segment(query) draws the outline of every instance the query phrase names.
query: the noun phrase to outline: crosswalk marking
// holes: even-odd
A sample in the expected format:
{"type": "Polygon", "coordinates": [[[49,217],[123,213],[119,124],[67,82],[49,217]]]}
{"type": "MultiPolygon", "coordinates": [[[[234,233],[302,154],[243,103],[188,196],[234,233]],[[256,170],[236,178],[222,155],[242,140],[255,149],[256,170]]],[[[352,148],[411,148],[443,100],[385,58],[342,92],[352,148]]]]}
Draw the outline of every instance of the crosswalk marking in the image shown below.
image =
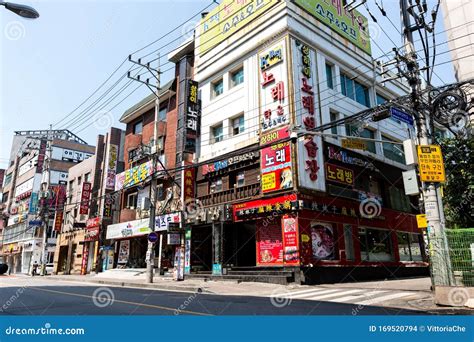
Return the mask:
{"type": "Polygon", "coordinates": [[[331,289],[333,290],[329,290],[319,291],[321,290],[297,294],[290,293],[286,295],[286,297],[294,299],[299,298],[305,298],[303,297],[318,295],[331,293],[336,292],[340,291],[339,290],[331,289]]]}
{"type": "Polygon", "coordinates": [[[413,293],[403,292],[399,292],[395,293],[379,297],[372,298],[365,301],[360,302],[356,302],[355,304],[360,305],[373,305],[374,303],[378,303],[389,300],[399,298],[405,297],[413,295],[413,293]]]}
{"type": "Polygon", "coordinates": [[[332,301],[343,302],[355,300],[366,299],[368,296],[369,298],[371,297],[378,294],[385,293],[388,291],[374,291],[372,292],[360,294],[355,294],[339,298],[333,299],[328,299],[328,301],[332,301]]]}
{"type": "Polygon", "coordinates": [[[318,300],[319,300],[328,298],[336,296],[346,295],[352,293],[358,293],[362,290],[347,290],[345,291],[340,291],[337,293],[333,293],[321,295],[318,295],[311,297],[305,299],[318,300]]]}
{"type": "Polygon", "coordinates": [[[290,292],[286,293],[282,293],[282,296],[291,296],[306,293],[310,292],[313,293],[320,291],[327,290],[327,288],[310,288],[312,289],[308,289],[299,291],[290,292]]]}

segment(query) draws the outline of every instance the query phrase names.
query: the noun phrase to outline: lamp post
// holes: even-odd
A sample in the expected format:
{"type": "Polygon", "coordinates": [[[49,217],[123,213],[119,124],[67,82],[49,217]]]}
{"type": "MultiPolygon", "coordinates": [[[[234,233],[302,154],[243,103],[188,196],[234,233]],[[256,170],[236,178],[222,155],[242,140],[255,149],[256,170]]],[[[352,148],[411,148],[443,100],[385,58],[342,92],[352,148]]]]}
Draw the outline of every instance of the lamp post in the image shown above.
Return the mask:
{"type": "Polygon", "coordinates": [[[29,6],[13,3],[0,1],[0,6],[4,6],[6,9],[11,11],[24,18],[31,19],[35,19],[39,17],[39,13],[33,8],[29,6]]]}

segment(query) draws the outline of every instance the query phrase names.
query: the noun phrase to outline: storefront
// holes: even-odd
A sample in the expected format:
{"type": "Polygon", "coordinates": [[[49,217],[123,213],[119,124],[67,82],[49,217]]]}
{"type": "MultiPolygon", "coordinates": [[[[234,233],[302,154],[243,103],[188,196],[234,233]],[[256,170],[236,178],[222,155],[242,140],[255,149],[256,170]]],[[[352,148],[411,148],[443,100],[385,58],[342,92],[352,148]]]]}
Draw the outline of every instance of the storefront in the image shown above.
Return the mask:
{"type": "Polygon", "coordinates": [[[22,250],[21,246],[17,243],[11,243],[3,246],[3,255],[5,262],[8,266],[9,268],[8,273],[20,273],[22,272],[21,268],[22,262],[22,250]]]}
{"type": "Polygon", "coordinates": [[[100,218],[96,217],[87,220],[86,225],[84,236],[83,250],[82,253],[81,274],[83,275],[87,274],[94,270],[96,266],[96,260],[98,252],[98,245],[100,233],[100,227],[101,223],[100,218]]]}

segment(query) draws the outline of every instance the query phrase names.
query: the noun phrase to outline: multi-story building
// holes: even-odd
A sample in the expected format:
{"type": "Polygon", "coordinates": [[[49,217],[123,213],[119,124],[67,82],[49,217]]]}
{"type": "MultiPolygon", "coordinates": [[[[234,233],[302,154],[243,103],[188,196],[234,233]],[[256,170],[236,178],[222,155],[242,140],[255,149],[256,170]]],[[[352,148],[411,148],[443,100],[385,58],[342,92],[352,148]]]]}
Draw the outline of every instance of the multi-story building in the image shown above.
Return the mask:
{"type": "Polygon", "coordinates": [[[66,199],[63,208],[57,208],[64,212],[64,218],[58,238],[54,260],[54,272],[61,274],[85,274],[101,270],[103,266],[100,262],[102,254],[103,233],[107,225],[114,222],[113,211],[115,206],[113,193],[116,174],[123,171],[123,156],[125,132],[117,128],[111,128],[105,136],[98,135],[95,154],[89,158],[71,167],[68,174],[66,192],[66,199]]]}
{"type": "Polygon", "coordinates": [[[412,120],[403,115],[377,122],[368,119],[336,125],[321,134],[311,134],[318,127],[344,118],[405,94],[409,89],[400,82],[388,82],[382,87],[373,62],[366,18],[357,11],[346,12],[341,1],[291,1],[250,0],[238,2],[224,1],[204,17],[196,30],[194,78],[199,83],[202,112],[198,147],[197,202],[203,209],[189,224],[193,227],[186,237],[188,273],[207,271],[219,275],[228,273],[267,275],[270,267],[275,281],[304,280],[308,283],[328,279],[345,279],[384,276],[426,272],[422,238],[416,225],[414,203],[403,192],[402,171],[406,170],[401,142],[413,135],[412,120]],[[347,140],[345,136],[366,139],[347,140]]]}
{"type": "Polygon", "coordinates": [[[94,148],[67,130],[47,130],[43,131],[27,131],[15,132],[13,139],[9,166],[6,172],[3,190],[2,217],[4,226],[2,238],[3,244],[1,252],[4,260],[9,266],[9,272],[16,273],[29,273],[34,262],[41,263],[41,258],[45,247],[47,263],[52,263],[56,244],[56,233],[62,219],[55,210],[64,193],[63,189],[67,181],[68,169],[79,162],[92,156],[94,152],[94,148]],[[49,217],[47,224],[41,222],[44,217],[49,217]],[[49,185],[49,189],[45,192],[44,185],[49,185]],[[40,207],[47,208],[41,214],[40,207]],[[40,205],[40,193],[43,194],[40,205]],[[46,235],[43,233],[46,225],[46,235]],[[42,245],[44,239],[46,246],[42,245]]]}

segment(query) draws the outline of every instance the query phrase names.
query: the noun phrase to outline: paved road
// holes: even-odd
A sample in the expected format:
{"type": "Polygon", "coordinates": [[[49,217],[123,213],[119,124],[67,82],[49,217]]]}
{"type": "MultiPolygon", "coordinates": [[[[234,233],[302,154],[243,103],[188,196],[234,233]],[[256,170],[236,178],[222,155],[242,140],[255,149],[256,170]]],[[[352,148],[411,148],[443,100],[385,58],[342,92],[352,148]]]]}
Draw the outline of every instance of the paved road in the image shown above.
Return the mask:
{"type": "Polygon", "coordinates": [[[383,315],[387,314],[396,315],[425,314],[427,312],[391,309],[334,302],[281,297],[277,298],[220,295],[201,293],[177,292],[117,287],[108,287],[90,283],[50,280],[40,277],[7,277],[0,277],[0,315],[179,315],[322,315],[383,315]]]}

